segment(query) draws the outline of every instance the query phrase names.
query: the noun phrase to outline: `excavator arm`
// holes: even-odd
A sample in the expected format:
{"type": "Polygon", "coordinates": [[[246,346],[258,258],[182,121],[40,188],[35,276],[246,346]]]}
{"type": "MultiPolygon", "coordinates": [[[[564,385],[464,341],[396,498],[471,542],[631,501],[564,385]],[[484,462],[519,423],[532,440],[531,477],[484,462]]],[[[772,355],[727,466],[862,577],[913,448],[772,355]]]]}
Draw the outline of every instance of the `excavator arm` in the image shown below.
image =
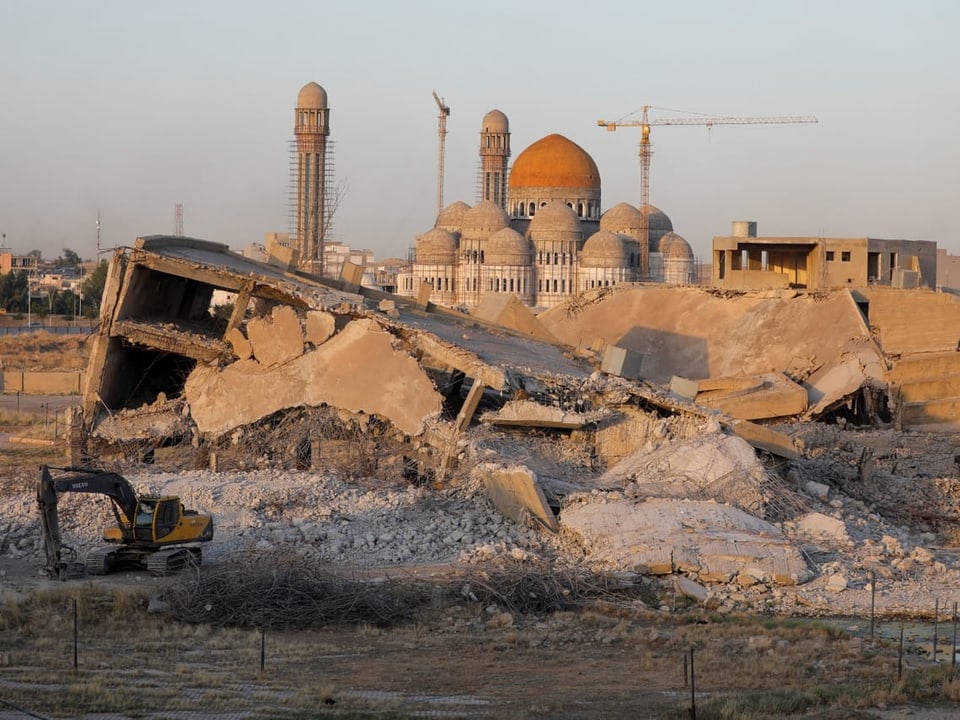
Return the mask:
{"type": "Polygon", "coordinates": [[[58,498],[61,493],[83,493],[104,495],[110,498],[122,532],[132,532],[138,498],[130,483],[123,477],[114,473],[77,468],[60,468],[43,465],[37,488],[37,495],[47,570],[57,576],[63,566],[61,555],[62,549],[58,512],[58,498]],[[50,471],[57,471],[57,477],[50,471]]]}

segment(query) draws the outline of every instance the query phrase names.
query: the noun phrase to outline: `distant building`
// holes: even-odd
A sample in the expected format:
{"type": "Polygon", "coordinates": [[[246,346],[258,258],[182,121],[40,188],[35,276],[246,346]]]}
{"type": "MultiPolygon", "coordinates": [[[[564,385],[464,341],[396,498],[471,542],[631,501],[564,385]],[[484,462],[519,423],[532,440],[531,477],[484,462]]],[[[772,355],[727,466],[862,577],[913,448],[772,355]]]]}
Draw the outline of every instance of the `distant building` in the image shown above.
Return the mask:
{"type": "Polygon", "coordinates": [[[763,237],[757,235],[757,223],[752,221],[734,221],[730,236],[713,237],[712,285],[732,289],[758,289],[776,287],[820,289],[882,285],[906,288],[934,288],[937,282],[937,250],[935,242],[870,238],[786,237],[763,237]]]}
{"type": "Polygon", "coordinates": [[[937,249],[937,287],[956,291],[960,291],[960,256],[952,255],[947,253],[946,249],[937,249]]]}
{"type": "Polygon", "coordinates": [[[689,284],[696,281],[693,253],[688,243],[674,232],[670,218],[653,206],[639,209],[624,202],[602,213],[600,173],[593,158],[578,145],[560,134],[548,135],[523,150],[507,173],[507,162],[511,152],[508,117],[494,109],[482,118],[480,138],[480,201],[473,207],[459,200],[440,211],[433,228],[417,238],[412,268],[397,275],[397,294],[416,296],[424,283],[431,287],[431,302],[449,306],[476,307],[486,294],[513,294],[529,307],[551,307],[585,290],[643,281],[689,284]]]}

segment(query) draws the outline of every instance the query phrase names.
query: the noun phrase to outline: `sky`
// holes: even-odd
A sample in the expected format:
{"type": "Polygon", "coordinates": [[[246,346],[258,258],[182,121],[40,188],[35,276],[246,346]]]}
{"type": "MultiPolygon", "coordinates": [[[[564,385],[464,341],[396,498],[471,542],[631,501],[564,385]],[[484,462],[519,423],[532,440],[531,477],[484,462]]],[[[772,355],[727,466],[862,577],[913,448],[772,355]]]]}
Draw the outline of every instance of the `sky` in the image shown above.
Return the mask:
{"type": "Polygon", "coordinates": [[[561,133],[591,153],[601,172],[603,209],[621,202],[639,203],[638,129],[603,130],[596,121],[629,118],[646,104],[652,119],[699,113],[743,117],[813,115],[815,124],[653,127],[650,196],[702,261],[709,262],[711,237],[728,234],[732,220],[755,220],[761,235],[901,238],[932,241],[960,255],[960,145],[955,134],[960,114],[960,4],[952,0],[721,0],[684,2],[532,0],[441,1],[223,0],[0,0],[0,233],[15,254],[39,249],[48,258],[68,247],[88,259],[96,254],[98,212],[101,248],[129,245],[139,236],[174,232],[176,204],[182,204],[184,233],[239,248],[289,228],[290,150],[297,93],[313,80],[328,92],[335,179],[345,190],[333,221],[333,238],[383,257],[402,257],[435,220],[438,142],[434,89],[451,108],[446,143],[444,202],[476,202],[480,122],[486,112],[497,107],[509,117],[513,157],[548,133],[561,133]]]}

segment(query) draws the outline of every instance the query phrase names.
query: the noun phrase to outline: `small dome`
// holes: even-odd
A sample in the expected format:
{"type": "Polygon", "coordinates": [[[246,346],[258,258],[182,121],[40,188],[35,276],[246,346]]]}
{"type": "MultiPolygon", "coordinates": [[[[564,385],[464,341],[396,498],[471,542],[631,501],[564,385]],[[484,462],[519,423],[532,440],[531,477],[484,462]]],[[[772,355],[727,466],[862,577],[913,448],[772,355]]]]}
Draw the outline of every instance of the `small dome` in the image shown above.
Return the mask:
{"type": "Polygon", "coordinates": [[[485,264],[492,265],[518,266],[532,264],[533,250],[531,242],[511,227],[506,227],[491,235],[487,241],[485,253],[485,264]]]}
{"type": "Polygon", "coordinates": [[[506,115],[498,109],[490,110],[483,118],[482,123],[482,133],[509,133],[509,122],[506,115]]]}
{"type": "Polygon", "coordinates": [[[418,264],[447,265],[454,265],[457,261],[457,242],[453,235],[445,229],[439,228],[433,228],[418,239],[416,245],[416,260],[418,264]]]}
{"type": "Polygon", "coordinates": [[[622,202],[604,212],[601,217],[599,227],[603,230],[608,230],[612,232],[632,231],[642,229],[643,221],[643,215],[637,208],[627,203],[622,202]]]}
{"type": "Polygon", "coordinates": [[[327,93],[320,85],[314,82],[310,82],[301,89],[298,95],[297,104],[297,108],[308,109],[327,109],[327,93]]]}
{"type": "Polygon", "coordinates": [[[462,219],[462,227],[466,230],[494,232],[509,225],[508,217],[501,206],[489,200],[484,200],[465,212],[462,219]]]}
{"type": "Polygon", "coordinates": [[[600,175],[596,164],[591,156],[577,144],[559,134],[551,134],[534,143],[521,152],[514,163],[510,173],[508,183],[511,190],[518,188],[555,188],[600,189],[600,175]]]}
{"type": "Polygon", "coordinates": [[[435,223],[435,227],[441,227],[452,232],[458,232],[462,226],[464,215],[470,210],[470,206],[463,201],[458,201],[442,209],[437,218],[435,223]]]}
{"type": "Polygon", "coordinates": [[[623,238],[612,232],[605,230],[600,230],[587,239],[580,254],[580,263],[582,267],[598,267],[602,268],[621,267],[631,267],[629,252],[623,238]]]}
{"type": "Polygon", "coordinates": [[[694,258],[691,246],[687,242],[684,238],[677,234],[672,232],[666,232],[660,239],[659,249],[665,259],[693,260],[694,258]]]}
{"type": "Polygon", "coordinates": [[[575,212],[567,205],[560,201],[552,201],[537,210],[528,227],[528,235],[532,235],[538,231],[566,232],[581,233],[581,223],[575,212]]]}
{"type": "Polygon", "coordinates": [[[647,205],[640,211],[648,217],[648,229],[651,233],[655,232],[662,233],[673,232],[672,222],[664,212],[652,205],[647,205]]]}

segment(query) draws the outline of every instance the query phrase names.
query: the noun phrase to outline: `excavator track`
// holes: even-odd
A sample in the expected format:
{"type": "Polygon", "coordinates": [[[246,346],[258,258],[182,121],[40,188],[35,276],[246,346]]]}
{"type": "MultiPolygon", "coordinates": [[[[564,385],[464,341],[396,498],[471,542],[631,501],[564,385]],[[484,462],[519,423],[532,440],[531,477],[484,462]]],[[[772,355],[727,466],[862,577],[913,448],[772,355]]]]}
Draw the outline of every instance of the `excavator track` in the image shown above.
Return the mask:
{"type": "Polygon", "coordinates": [[[115,564],[115,556],[117,548],[110,547],[94,549],[86,557],[84,565],[86,573],[90,575],[103,575],[109,573],[115,564]]]}
{"type": "Polygon", "coordinates": [[[195,567],[200,565],[202,558],[202,549],[198,547],[179,547],[160,550],[150,555],[147,559],[147,568],[151,575],[163,576],[179,572],[187,567],[195,567]]]}

